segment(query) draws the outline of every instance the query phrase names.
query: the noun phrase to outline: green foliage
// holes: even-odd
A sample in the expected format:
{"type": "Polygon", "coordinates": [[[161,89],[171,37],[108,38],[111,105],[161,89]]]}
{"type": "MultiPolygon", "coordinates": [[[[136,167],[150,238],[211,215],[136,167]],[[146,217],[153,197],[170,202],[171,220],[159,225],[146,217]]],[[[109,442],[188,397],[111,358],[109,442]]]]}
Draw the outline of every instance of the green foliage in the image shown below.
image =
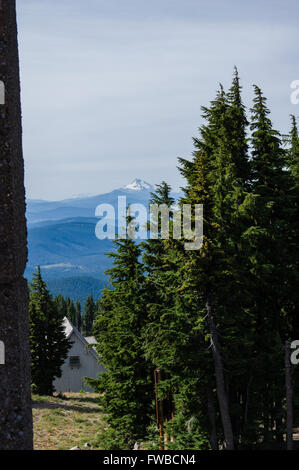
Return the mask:
{"type": "Polygon", "coordinates": [[[290,170],[296,181],[298,182],[299,178],[299,137],[296,119],[292,114],[291,119],[291,125],[292,123],[290,135],[289,137],[290,147],[288,151],[288,162],[290,170]]]}
{"type": "Polygon", "coordinates": [[[81,305],[79,301],[77,301],[75,307],[75,325],[79,331],[80,332],[81,332],[82,326],[81,306],[81,305]]]}
{"type": "Polygon", "coordinates": [[[57,308],[53,300],[41,275],[39,266],[37,271],[30,286],[30,301],[29,305],[30,327],[31,363],[31,367],[32,383],[37,394],[44,395],[52,395],[53,391],[53,378],[61,376],[61,368],[66,358],[71,345],[70,341],[66,337],[64,331],[63,316],[57,308]]]}
{"type": "Polygon", "coordinates": [[[84,336],[89,336],[93,334],[93,325],[95,320],[96,306],[92,295],[89,295],[86,301],[85,305],[84,314],[82,319],[83,331],[84,336]]]}
{"type": "Polygon", "coordinates": [[[63,317],[67,317],[72,324],[81,332],[82,326],[81,305],[78,300],[75,305],[69,297],[65,298],[60,294],[53,299],[55,306],[59,313],[63,317]]]}
{"type": "Polygon", "coordinates": [[[106,424],[107,427],[103,429],[97,434],[95,442],[96,447],[100,449],[107,450],[130,450],[132,449],[122,430],[116,429],[107,423],[106,424]]]}
{"type": "MultiPolygon", "coordinates": [[[[130,240],[115,241],[114,266],[109,272],[111,286],[105,290],[98,306],[94,330],[98,341],[98,351],[107,371],[92,383],[102,395],[108,415],[109,430],[106,436],[106,448],[131,448],[135,441],[144,441],[147,448],[159,448],[161,444],[154,417],[154,400],[156,391],[161,413],[163,407],[163,432],[168,438],[167,449],[200,449],[232,447],[239,449],[271,448],[282,444],[286,418],[284,355],[285,340],[295,339],[298,335],[299,279],[299,217],[299,140],[296,120],[292,116],[292,126],[287,149],[280,135],[273,127],[266,99],[256,85],[250,119],[243,104],[238,73],[235,68],[231,89],[226,93],[222,86],[210,106],[202,108],[203,122],[195,139],[192,160],[179,158],[180,171],[185,180],[182,197],[178,204],[204,204],[204,237],[200,250],[184,250],[184,240],[158,238],[137,244],[130,240]],[[153,381],[154,370],[159,370],[159,380],[154,391],[153,381]]],[[[173,201],[168,183],[162,182],[152,195],[151,203],[170,207],[170,226],[173,226],[173,201]]],[[[294,390],[299,389],[298,372],[293,371],[294,390]]],[[[161,235],[160,216],[155,221],[157,234],[161,235]]],[[[299,414],[298,403],[295,399],[294,411],[297,421],[299,414]]]]}
{"type": "Polygon", "coordinates": [[[121,441],[125,448],[132,448],[136,440],[141,439],[145,436],[150,414],[154,413],[153,406],[153,379],[151,373],[152,369],[144,358],[141,335],[141,331],[146,320],[146,305],[144,299],[144,274],[143,267],[139,260],[140,250],[132,240],[115,241],[117,251],[110,255],[113,259],[113,267],[107,272],[110,277],[111,287],[104,290],[94,328],[94,333],[98,342],[97,350],[102,362],[106,369],[105,373],[101,374],[98,380],[89,382],[100,392],[104,393],[103,405],[108,414],[107,420],[110,426],[110,431],[107,437],[113,449],[119,448],[121,441]]]}

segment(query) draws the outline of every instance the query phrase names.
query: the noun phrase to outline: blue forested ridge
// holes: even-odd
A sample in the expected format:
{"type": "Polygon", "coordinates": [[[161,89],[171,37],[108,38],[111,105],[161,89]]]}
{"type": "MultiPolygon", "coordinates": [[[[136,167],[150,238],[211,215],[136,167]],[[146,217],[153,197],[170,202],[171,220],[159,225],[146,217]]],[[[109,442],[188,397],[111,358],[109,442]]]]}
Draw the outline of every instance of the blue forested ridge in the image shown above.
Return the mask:
{"type": "Polygon", "coordinates": [[[59,293],[72,298],[77,292],[81,299],[86,297],[91,293],[96,294],[100,286],[104,285],[106,281],[105,271],[111,266],[110,259],[105,255],[112,250],[112,240],[98,240],[95,235],[95,227],[98,220],[95,216],[95,209],[100,204],[110,204],[114,207],[117,215],[117,208],[118,196],[126,196],[128,204],[141,203],[148,207],[150,193],[155,189],[148,183],[137,179],[128,185],[105,194],[101,194],[94,196],[72,198],[60,201],[27,200],[28,243],[29,257],[25,275],[29,281],[37,265],[41,266],[42,274],[54,296],[59,293]]]}

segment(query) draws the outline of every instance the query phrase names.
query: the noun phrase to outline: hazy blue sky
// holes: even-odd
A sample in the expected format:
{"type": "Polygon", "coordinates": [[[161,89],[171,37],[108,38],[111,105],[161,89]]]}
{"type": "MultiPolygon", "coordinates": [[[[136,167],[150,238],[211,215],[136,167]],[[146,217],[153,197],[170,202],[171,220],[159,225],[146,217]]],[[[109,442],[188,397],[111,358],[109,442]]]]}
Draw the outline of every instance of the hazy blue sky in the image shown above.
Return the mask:
{"type": "Polygon", "coordinates": [[[200,105],[207,105],[214,96],[220,80],[227,88],[230,84],[234,63],[238,66],[244,89],[245,103],[251,103],[253,82],[260,85],[269,99],[274,124],[283,132],[288,131],[289,113],[299,114],[299,107],[290,103],[290,83],[299,78],[298,55],[298,28],[299,0],[252,0],[248,2],[237,0],[17,0],[21,67],[24,144],[27,195],[31,198],[60,199],[79,193],[101,193],[122,186],[137,176],[153,184],[165,179],[177,190],[182,182],[176,168],[178,156],[189,157],[192,151],[192,139],[201,123],[200,105]]]}

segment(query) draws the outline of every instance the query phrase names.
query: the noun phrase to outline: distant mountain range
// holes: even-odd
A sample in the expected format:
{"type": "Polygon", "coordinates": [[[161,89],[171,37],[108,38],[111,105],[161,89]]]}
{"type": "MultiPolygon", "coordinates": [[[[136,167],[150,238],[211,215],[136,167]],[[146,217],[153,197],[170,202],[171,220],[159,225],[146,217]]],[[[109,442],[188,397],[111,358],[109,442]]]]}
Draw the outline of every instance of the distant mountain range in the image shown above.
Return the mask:
{"type": "Polygon", "coordinates": [[[108,193],[94,196],[84,197],[75,197],[60,201],[27,200],[27,219],[28,225],[44,222],[62,220],[68,218],[82,217],[87,218],[94,217],[96,207],[100,204],[107,203],[111,204],[115,207],[117,206],[118,196],[126,196],[128,204],[137,203],[147,204],[151,193],[154,189],[153,186],[139,179],[135,179],[132,183],[108,193]]]}
{"type": "MultiPolygon", "coordinates": [[[[41,266],[43,277],[48,283],[53,294],[61,293],[75,300],[80,297],[81,302],[91,293],[95,294],[97,287],[99,288],[98,298],[103,285],[108,283],[104,273],[111,265],[110,259],[104,255],[113,249],[112,240],[98,240],[95,235],[95,226],[99,219],[95,217],[95,210],[98,205],[103,203],[110,204],[116,209],[119,196],[126,196],[127,204],[140,203],[148,206],[151,192],[155,190],[152,185],[140,179],[136,179],[129,184],[121,188],[107,193],[94,196],[80,196],[60,201],[27,200],[28,245],[29,257],[26,273],[26,277],[30,280],[37,265],[41,266]]],[[[180,196],[178,192],[173,194],[176,199],[180,196]]]]}

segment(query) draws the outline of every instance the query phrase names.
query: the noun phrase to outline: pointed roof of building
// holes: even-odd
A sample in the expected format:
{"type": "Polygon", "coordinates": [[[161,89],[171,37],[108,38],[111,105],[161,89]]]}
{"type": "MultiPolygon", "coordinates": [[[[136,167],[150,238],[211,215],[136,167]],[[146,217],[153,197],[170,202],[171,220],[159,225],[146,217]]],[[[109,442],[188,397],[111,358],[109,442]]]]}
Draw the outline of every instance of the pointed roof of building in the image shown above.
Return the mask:
{"type": "Polygon", "coordinates": [[[94,347],[89,347],[89,346],[92,342],[87,341],[87,339],[92,338],[96,339],[93,337],[84,338],[84,337],[79,331],[70,321],[67,317],[64,317],[63,320],[64,329],[66,337],[69,339],[73,333],[77,336],[80,341],[84,344],[94,357],[98,360],[98,355],[94,347]]]}

